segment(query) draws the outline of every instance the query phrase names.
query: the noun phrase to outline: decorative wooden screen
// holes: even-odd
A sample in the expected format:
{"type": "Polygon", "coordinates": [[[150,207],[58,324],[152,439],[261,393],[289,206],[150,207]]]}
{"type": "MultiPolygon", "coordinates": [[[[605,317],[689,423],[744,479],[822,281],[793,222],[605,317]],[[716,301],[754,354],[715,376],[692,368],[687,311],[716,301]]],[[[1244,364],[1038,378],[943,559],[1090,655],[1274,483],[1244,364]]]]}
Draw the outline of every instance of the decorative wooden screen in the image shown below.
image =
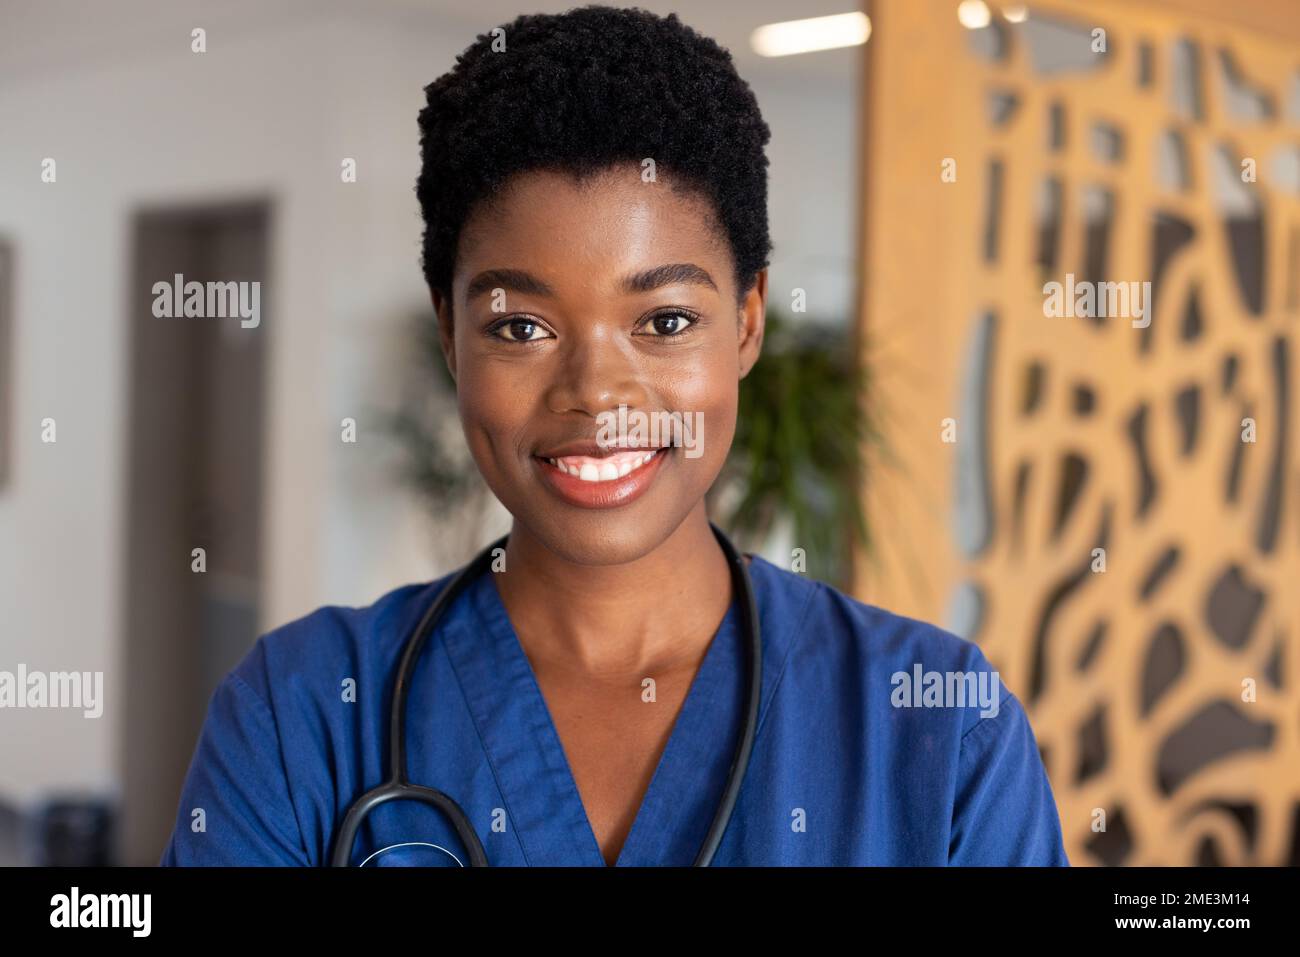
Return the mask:
{"type": "Polygon", "coordinates": [[[1235,21],[1231,3],[1210,19],[1174,4],[1046,2],[1015,9],[966,5],[959,23],[957,0],[883,0],[873,4],[866,79],[864,357],[876,382],[871,400],[895,463],[877,455],[864,484],[876,549],[857,563],[857,593],[875,604],[939,622],[979,644],[1030,715],[1059,806],[1073,864],[1300,864],[1300,354],[1300,4],[1274,4],[1276,30],[1235,21]],[[1078,292],[1091,284],[1109,300],[1108,316],[1048,316],[1046,283],[1078,292]],[[1116,298],[1149,282],[1149,313],[1116,298]]]}

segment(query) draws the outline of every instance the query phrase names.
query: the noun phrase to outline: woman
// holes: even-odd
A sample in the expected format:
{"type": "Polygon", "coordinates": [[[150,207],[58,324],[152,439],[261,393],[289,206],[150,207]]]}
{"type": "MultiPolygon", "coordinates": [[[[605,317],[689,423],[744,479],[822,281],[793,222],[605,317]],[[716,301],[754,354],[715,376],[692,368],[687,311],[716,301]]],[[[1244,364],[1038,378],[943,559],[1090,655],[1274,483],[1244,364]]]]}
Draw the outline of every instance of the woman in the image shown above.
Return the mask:
{"type": "MultiPolygon", "coordinates": [[[[766,123],[726,52],[669,16],[590,6],[558,16],[527,16],[481,37],[430,87],[420,119],[423,166],[416,188],[426,226],[422,259],[469,446],[487,483],[514,518],[504,551],[452,601],[414,667],[404,725],[409,781],[443,791],[461,810],[492,865],[687,865],[696,859],[724,793],[746,714],[746,636],[735,576],[703,504],[734,437],[738,384],[760,358],[767,287],[766,123]],[[619,430],[615,414],[682,427],[619,430]]],[[[976,647],[929,625],[892,615],[753,556],[745,558],[759,612],[761,685],[752,748],[714,864],[1066,864],[1057,815],[1027,717],[976,647]],[[944,691],[971,689],[961,702],[944,691]]],[[[328,607],[266,635],[217,689],[187,780],[164,864],[328,864],[349,806],[389,777],[389,708],[402,647],[449,577],[395,590],[364,609],[328,607]]],[[[393,801],[372,809],[343,858],[353,864],[456,864],[470,853],[444,813],[413,801],[393,801]]]]}

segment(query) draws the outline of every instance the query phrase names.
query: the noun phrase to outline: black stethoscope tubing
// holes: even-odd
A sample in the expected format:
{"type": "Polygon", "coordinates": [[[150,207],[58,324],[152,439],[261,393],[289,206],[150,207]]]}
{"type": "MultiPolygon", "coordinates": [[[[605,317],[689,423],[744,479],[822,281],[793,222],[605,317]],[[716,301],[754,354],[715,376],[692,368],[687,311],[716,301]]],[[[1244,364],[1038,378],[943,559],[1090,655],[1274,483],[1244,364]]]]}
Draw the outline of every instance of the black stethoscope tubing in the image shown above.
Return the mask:
{"type": "MultiPolygon", "coordinates": [[[[404,648],[395,683],[390,718],[390,779],[357,798],[349,809],[338,832],[332,852],[331,866],[348,866],[358,829],[372,809],[393,800],[412,800],[435,807],[450,819],[460,840],[467,850],[470,866],[488,866],[484,848],[462,808],[451,797],[435,789],[413,784],[408,780],[405,745],[405,715],[412,679],[422,651],[445,611],[470,582],[489,569],[497,549],[504,548],[508,535],[487,546],[446,585],[428,608],[404,648]]],[[[740,610],[742,631],[746,634],[748,675],[744,722],[731,763],[723,795],[693,866],[710,866],[730,819],[750,757],[756,729],[761,689],[761,633],[756,598],[745,561],[719,527],[709,523],[726,556],[740,610]]]]}

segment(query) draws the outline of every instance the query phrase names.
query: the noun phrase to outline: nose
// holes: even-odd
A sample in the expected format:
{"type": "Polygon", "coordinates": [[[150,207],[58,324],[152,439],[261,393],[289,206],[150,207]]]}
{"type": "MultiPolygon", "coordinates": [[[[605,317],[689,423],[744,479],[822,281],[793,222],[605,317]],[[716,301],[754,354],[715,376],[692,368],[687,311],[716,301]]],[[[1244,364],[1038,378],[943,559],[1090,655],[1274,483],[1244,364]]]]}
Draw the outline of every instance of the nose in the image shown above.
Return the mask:
{"type": "Polygon", "coordinates": [[[546,398],[548,409],[558,414],[577,412],[594,417],[604,411],[615,410],[622,404],[634,409],[646,405],[648,390],[633,345],[619,341],[617,333],[594,333],[586,336],[570,337],[563,354],[562,361],[555,366],[555,378],[548,386],[546,398]]]}

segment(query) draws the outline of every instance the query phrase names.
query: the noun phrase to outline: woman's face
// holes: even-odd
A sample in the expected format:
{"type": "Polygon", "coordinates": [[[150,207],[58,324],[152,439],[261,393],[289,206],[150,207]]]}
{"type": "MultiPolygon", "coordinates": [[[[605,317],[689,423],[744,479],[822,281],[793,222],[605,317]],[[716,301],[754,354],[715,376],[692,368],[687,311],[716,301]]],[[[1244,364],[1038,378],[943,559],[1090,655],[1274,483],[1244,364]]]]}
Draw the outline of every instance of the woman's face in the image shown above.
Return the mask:
{"type": "Polygon", "coordinates": [[[460,414],[468,445],[488,485],[522,528],[558,555],[577,564],[610,564],[632,561],[654,550],[697,508],[722,467],[734,434],[739,381],[756,361],[761,347],[766,275],[738,301],[731,250],[705,199],[675,190],[664,175],[647,184],[637,163],[605,171],[583,183],[563,173],[537,171],[519,175],[492,202],[479,206],[461,231],[449,305],[436,293],[433,302],[442,321],[443,343],[457,385],[460,414]]]}

